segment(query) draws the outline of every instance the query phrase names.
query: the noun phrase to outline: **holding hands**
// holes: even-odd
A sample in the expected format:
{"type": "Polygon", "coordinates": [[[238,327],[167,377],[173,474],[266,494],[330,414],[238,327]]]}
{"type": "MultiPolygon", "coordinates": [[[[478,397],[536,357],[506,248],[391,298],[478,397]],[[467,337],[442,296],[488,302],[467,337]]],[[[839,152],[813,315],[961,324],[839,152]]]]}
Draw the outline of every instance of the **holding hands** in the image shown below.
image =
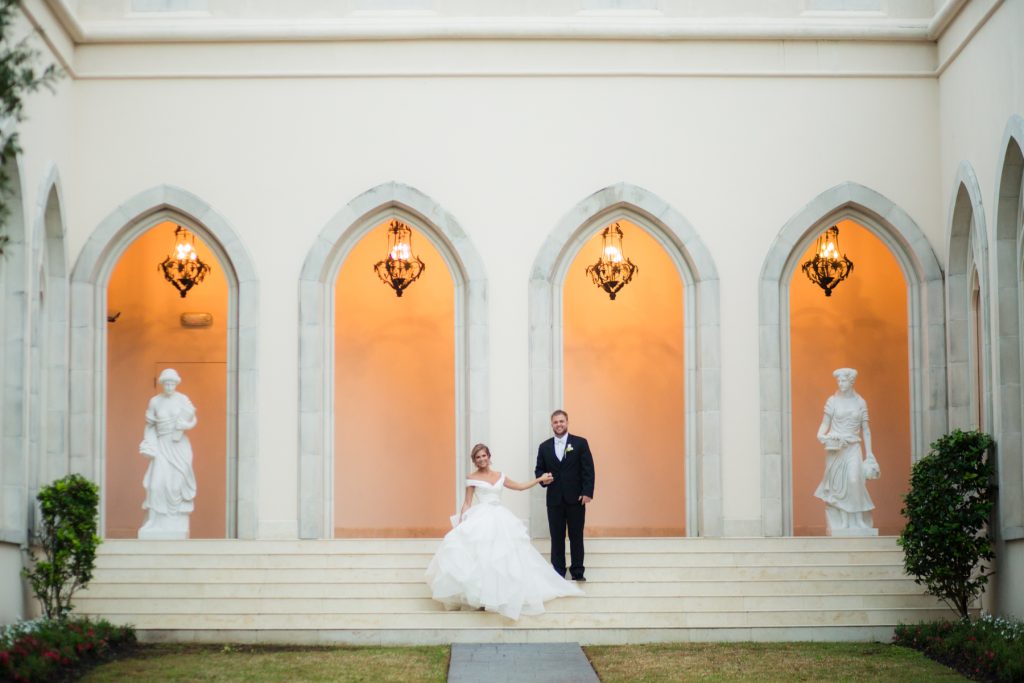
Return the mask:
{"type": "Polygon", "coordinates": [[[547,485],[553,482],[554,478],[552,473],[546,472],[537,478],[537,482],[543,485],[547,485]]]}

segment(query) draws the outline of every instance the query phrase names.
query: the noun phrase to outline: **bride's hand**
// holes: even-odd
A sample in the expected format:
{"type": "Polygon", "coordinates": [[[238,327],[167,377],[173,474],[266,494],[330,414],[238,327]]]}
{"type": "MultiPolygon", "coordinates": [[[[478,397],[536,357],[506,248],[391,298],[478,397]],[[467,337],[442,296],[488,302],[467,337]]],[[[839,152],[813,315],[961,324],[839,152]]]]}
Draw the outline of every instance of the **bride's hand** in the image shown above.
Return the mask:
{"type": "Polygon", "coordinates": [[[539,483],[548,484],[552,482],[554,478],[550,472],[546,472],[538,478],[539,483]]]}

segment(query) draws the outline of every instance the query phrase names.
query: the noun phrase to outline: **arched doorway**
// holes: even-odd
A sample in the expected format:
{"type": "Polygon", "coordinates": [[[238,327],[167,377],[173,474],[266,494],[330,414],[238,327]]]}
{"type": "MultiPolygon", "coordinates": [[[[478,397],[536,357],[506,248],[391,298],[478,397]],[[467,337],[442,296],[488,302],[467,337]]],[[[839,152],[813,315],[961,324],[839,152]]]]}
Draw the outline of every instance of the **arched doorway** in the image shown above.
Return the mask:
{"type": "MultiPolygon", "coordinates": [[[[341,298],[336,289],[336,278],[353,250],[366,237],[369,261],[351,260],[355,272],[371,276],[366,285],[378,296],[397,298],[374,276],[372,266],[388,252],[386,242],[374,247],[368,232],[395,218],[417,228],[416,248],[428,241],[437,254],[433,272],[440,272],[441,263],[447,269],[452,288],[454,419],[453,439],[448,461],[441,469],[452,485],[444,494],[447,498],[443,519],[416,523],[422,534],[427,527],[435,535],[461,498],[470,444],[486,440],[489,410],[487,296],[483,265],[471,242],[453,217],[433,200],[410,186],[392,182],[372,188],[352,200],[325,225],[306,258],[300,278],[299,399],[300,416],[299,453],[299,534],[301,538],[328,538],[335,534],[335,441],[345,437],[337,428],[335,376],[346,369],[335,359],[336,300],[341,298]]],[[[403,444],[403,452],[415,451],[415,444],[403,444]]],[[[382,458],[376,448],[364,458],[382,458]]],[[[392,527],[406,536],[410,527],[392,527]]],[[[389,377],[381,377],[379,382],[386,383],[389,377]]],[[[417,281],[408,292],[422,283],[417,281]]]]}
{"type": "MultiPolygon", "coordinates": [[[[872,236],[881,242],[898,263],[905,282],[909,383],[910,462],[924,455],[926,447],[946,430],[945,375],[933,369],[945,367],[945,335],[942,273],[928,241],[912,219],[888,199],[869,188],[850,182],[831,188],[812,200],[783,227],[766,257],[761,275],[759,304],[761,360],[760,379],[762,467],[762,520],[766,536],[791,535],[794,531],[793,502],[794,410],[790,345],[790,284],[805,252],[821,232],[836,223],[847,220],[869,230],[872,236]]],[[[817,399],[819,422],[826,394],[817,399]]]]}
{"type": "MultiPolygon", "coordinates": [[[[681,447],[672,449],[680,472],[672,487],[684,486],[670,506],[674,513],[672,525],[663,525],[660,533],[679,532],[688,535],[722,535],[720,436],[720,345],[718,319],[719,292],[716,268],[698,235],[682,215],[647,190],[623,183],[600,190],[575,206],[548,237],[535,260],[530,283],[530,314],[531,442],[539,443],[551,435],[549,417],[553,408],[566,407],[570,413],[570,428],[590,438],[583,428],[588,417],[565,404],[575,391],[578,396],[582,386],[567,389],[566,382],[582,376],[595,361],[591,350],[571,359],[576,349],[568,347],[581,340],[572,329],[566,337],[564,325],[574,317],[565,318],[563,290],[568,277],[585,277],[574,259],[596,260],[597,253],[580,254],[586,243],[605,226],[620,220],[642,229],[636,241],[657,246],[648,258],[651,264],[661,258],[663,274],[671,270],[680,292],[673,319],[681,321],[682,336],[676,338],[674,352],[682,355],[681,398],[670,411],[682,407],[679,422],[666,432],[668,440],[677,440],[683,432],[681,447]]],[[[531,530],[536,537],[548,535],[543,495],[531,498],[531,530]]],[[[595,444],[597,483],[595,502],[610,494],[598,492],[609,484],[599,445],[595,444]]],[[[606,533],[625,533],[655,526],[649,522],[605,528],[606,533]]],[[[580,294],[607,296],[584,279],[580,294]]],[[[646,272],[640,263],[641,272],[620,296],[627,297],[646,272]]],[[[588,530],[598,512],[588,511],[588,530]]]]}
{"type": "MultiPolygon", "coordinates": [[[[999,310],[993,315],[996,331],[995,355],[998,365],[993,377],[993,394],[999,398],[994,404],[993,427],[996,443],[997,470],[999,479],[998,506],[998,523],[1001,548],[997,548],[997,557],[1006,562],[1006,552],[1011,543],[1020,544],[1024,536],[1024,435],[1022,425],[1021,342],[1022,338],[1021,289],[1024,285],[1021,275],[1024,264],[1024,117],[1013,115],[1008,122],[999,148],[994,219],[996,243],[993,261],[995,271],[994,298],[999,310]]],[[[1020,594],[1013,572],[996,572],[993,589],[1009,611],[1019,610],[1022,603],[1018,600],[1015,607],[1006,597],[1020,594]]]]}
{"type": "MultiPolygon", "coordinates": [[[[874,503],[873,522],[881,535],[893,535],[902,530],[901,502],[908,488],[910,465],[910,379],[907,313],[908,303],[906,279],[899,263],[887,246],[867,228],[850,219],[837,221],[842,251],[856,263],[852,275],[827,296],[797,268],[791,274],[789,286],[790,379],[792,414],[792,510],[794,535],[826,535],[824,503],[813,495],[824,472],[825,454],[816,437],[826,400],[837,390],[833,370],[848,366],[858,371],[855,389],[867,402],[873,451],[882,472],[881,478],[867,482],[867,489],[874,503]]],[[[799,257],[799,264],[813,258],[816,246],[813,242],[799,257]]]]}
{"type": "Polygon", "coordinates": [[[39,487],[67,473],[68,401],[68,269],[65,242],[65,228],[59,184],[55,168],[44,183],[34,231],[32,267],[33,271],[31,308],[29,426],[32,498],[39,487]]]}
{"type": "Polygon", "coordinates": [[[965,162],[960,165],[953,195],[948,236],[947,297],[947,330],[950,338],[948,362],[949,388],[949,423],[951,428],[990,429],[991,400],[988,377],[991,360],[988,324],[988,255],[986,222],[977,179],[971,166],[965,162]]]}
{"type": "Polygon", "coordinates": [[[602,254],[602,228],[592,233],[571,260],[562,284],[563,406],[570,414],[570,431],[587,437],[599,463],[600,481],[594,504],[588,508],[587,531],[592,536],[683,536],[686,532],[684,289],[678,267],[658,240],[635,222],[617,215],[610,224],[622,229],[624,255],[639,267],[636,276],[613,300],[584,273],[602,254]]]}
{"type": "Polygon", "coordinates": [[[229,281],[232,276],[204,238],[196,236],[193,244],[199,259],[210,267],[209,273],[182,298],[156,266],[175,253],[176,232],[182,227],[195,231],[181,216],[161,216],[126,245],[113,265],[106,284],[107,318],[105,496],[104,535],[109,538],[135,538],[145,520],[143,479],[149,460],[138,453],[148,400],[162,390],[157,379],[165,368],[174,368],[183,379],[177,390],[189,397],[197,412],[198,425],[187,433],[192,449],[197,491],[190,519],[190,538],[224,538],[227,534],[227,389],[229,281]]]}
{"type": "Polygon", "coordinates": [[[371,228],[352,247],[339,266],[334,285],[334,411],[333,537],[442,537],[450,527],[451,493],[456,485],[456,469],[451,463],[459,461],[455,433],[455,287],[445,259],[418,224],[405,216],[389,215],[371,228]],[[379,279],[371,267],[389,255],[389,231],[404,226],[411,229],[411,255],[425,263],[421,276],[399,296],[379,279]]]}
{"type": "MultiPolygon", "coordinates": [[[[69,441],[70,470],[100,481],[107,470],[107,328],[119,322],[108,323],[108,297],[108,282],[121,255],[140,235],[165,222],[188,227],[216,258],[227,281],[227,311],[222,329],[226,332],[225,438],[226,470],[226,536],[255,539],[257,532],[257,465],[259,461],[259,424],[257,406],[259,310],[258,281],[249,256],[236,232],[218,212],[193,194],[172,186],[158,186],[132,197],[102,221],[83,246],[71,275],[70,425],[75,437],[69,441]]],[[[167,256],[169,237],[158,260],[146,268],[145,276],[154,277],[174,295],[173,289],[157,271],[157,263],[167,256]]],[[[128,424],[127,432],[141,429],[144,404],[126,410],[140,422],[128,424]]],[[[105,513],[101,507],[101,528],[106,528],[105,513]]],[[[195,394],[182,382],[181,393],[195,394]]],[[[137,453],[138,442],[130,449],[137,453]]],[[[140,431],[133,439],[140,442],[140,431]]]]}

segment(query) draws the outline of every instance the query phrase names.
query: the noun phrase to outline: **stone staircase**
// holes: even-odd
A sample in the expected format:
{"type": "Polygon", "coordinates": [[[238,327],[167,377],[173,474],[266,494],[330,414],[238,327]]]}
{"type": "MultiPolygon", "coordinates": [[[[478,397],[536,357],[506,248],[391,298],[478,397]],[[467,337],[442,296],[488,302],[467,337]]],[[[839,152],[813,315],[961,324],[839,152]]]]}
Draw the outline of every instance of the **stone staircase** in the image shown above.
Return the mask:
{"type": "MultiPolygon", "coordinates": [[[[546,614],[513,622],[498,615],[474,611],[448,612],[431,599],[422,575],[439,541],[431,539],[288,541],[196,540],[184,541],[106,540],[100,547],[94,580],[75,600],[77,612],[135,625],[142,641],[417,644],[464,642],[542,642],[573,641],[585,644],[673,641],[889,640],[896,623],[953,617],[951,610],[922,592],[902,571],[902,554],[894,538],[790,538],[588,538],[586,595],[548,602],[546,614]]],[[[547,542],[537,541],[537,548],[545,553],[547,542]]]]}

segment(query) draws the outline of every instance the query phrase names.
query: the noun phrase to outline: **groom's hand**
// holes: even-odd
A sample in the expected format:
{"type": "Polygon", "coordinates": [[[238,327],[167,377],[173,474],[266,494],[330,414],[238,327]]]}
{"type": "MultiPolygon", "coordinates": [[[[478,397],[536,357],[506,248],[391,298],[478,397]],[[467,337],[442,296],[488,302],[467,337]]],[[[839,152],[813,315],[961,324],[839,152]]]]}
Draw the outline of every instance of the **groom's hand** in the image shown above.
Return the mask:
{"type": "Polygon", "coordinates": [[[592,501],[592,498],[588,496],[584,495],[580,496],[579,501],[582,505],[586,505],[592,501]]]}

